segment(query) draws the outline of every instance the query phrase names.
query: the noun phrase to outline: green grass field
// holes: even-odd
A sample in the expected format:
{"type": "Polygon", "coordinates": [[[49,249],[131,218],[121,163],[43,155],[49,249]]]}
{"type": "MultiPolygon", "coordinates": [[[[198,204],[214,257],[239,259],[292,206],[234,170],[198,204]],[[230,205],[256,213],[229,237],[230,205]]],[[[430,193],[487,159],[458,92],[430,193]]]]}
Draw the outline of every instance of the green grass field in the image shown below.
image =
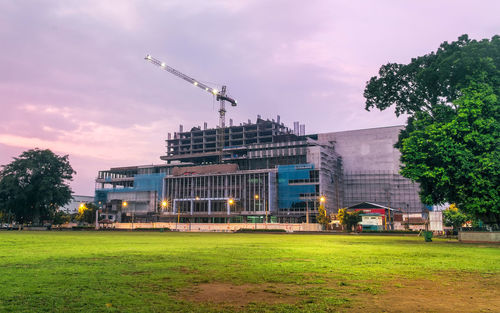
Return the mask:
{"type": "Polygon", "coordinates": [[[231,312],[235,311],[272,312],[398,311],[398,305],[405,311],[415,311],[408,307],[413,302],[425,311],[461,311],[499,310],[500,246],[461,244],[456,242],[438,239],[429,244],[417,237],[333,235],[197,233],[121,232],[32,232],[2,231],[0,237],[0,312],[231,312]],[[401,298],[402,304],[393,304],[401,298]]]}

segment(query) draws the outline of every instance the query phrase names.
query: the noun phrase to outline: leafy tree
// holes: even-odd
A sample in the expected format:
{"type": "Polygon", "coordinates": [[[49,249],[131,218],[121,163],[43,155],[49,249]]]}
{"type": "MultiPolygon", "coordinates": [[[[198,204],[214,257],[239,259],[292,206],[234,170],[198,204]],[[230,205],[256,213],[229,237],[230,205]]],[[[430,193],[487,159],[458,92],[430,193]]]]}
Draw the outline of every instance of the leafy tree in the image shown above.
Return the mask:
{"type": "Polygon", "coordinates": [[[472,83],[470,87],[463,90],[461,99],[456,100],[457,106],[456,113],[449,118],[434,120],[429,115],[419,113],[412,123],[413,130],[408,137],[402,140],[401,147],[402,175],[420,183],[422,201],[427,204],[448,202],[455,203],[464,213],[469,214],[489,223],[499,223],[500,216],[500,109],[497,97],[488,85],[472,83]]]}
{"type": "Polygon", "coordinates": [[[450,207],[442,212],[443,216],[443,221],[446,226],[452,226],[454,231],[460,227],[467,222],[468,218],[464,213],[460,212],[456,206],[455,204],[451,204],[450,207]]]}
{"type": "Polygon", "coordinates": [[[26,223],[31,222],[38,223],[42,220],[46,219],[50,219],[58,208],[70,202],[72,192],[68,184],[72,179],[75,172],[70,165],[68,160],[68,156],[59,156],[48,150],[33,149],[24,152],[12,162],[3,166],[0,172],[0,211],[5,212],[10,212],[18,223],[26,223]]]}
{"type": "Polygon", "coordinates": [[[401,151],[402,175],[419,183],[422,202],[426,204],[455,203],[463,212],[489,223],[498,223],[500,219],[500,193],[499,189],[500,159],[499,145],[500,125],[499,97],[500,93],[500,36],[495,36],[490,40],[474,41],[463,35],[455,42],[450,43],[444,42],[437,51],[414,59],[408,64],[388,64],[381,67],[378,77],[372,77],[365,88],[366,106],[367,111],[375,107],[382,110],[395,105],[396,116],[404,113],[409,115],[407,127],[400,133],[396,147],[401,151]]]}
{"type": "Polygon", "coordinates": [[[349,212],[348,213],[347,208],[343,208],[338,210],[337,218],[341,224],[345,226],[346,227],[346,231],[352,231],[353,226],[356,226],[361,220],[360,212],[356,211],[357,212],[349,212]]]}
{"type": "Polygon", "coordinates": [[[62,211],[56,211],[54,215],[52,220],[54,225],[61,225],[70,222],[71,218],[72,217],[68,214],[62,211]]]}
{"type": "Polygon", "coordinates": [[[479,41],[469,39],[467,35],[462,35],[457,41],[450,43],[446,42],[442,43],[437,51],[419,57],[413,58],[409,64],[388,63],[380,68],[378,77],[372,77],[366,86],[364,93],[366,100],[366,109],[376,108],[383,110],[395,105],[395,111],[397,116],[405,113],[411,116],[418,112],[427,112],[432,116],[436,107],[440,107],[443,104],[450,104],[461,96],[461,90],[468,87],[471,82],[481,82],[495,87],[494,91],[498,96],[500,78],[499,74],[500,68],[500,36],[496,35],[490,40],[486,39],[479,41]]]}
{"type": "Polygon", "coordinates": [[[330,222],[330,216],[327,215],[326,209],[323,203],[318,207],[318,209],[317,222],[326,228],[327,226],[330,222]]]}
{"type": "Polygon", "coordinates": [[[90,203],[84,203],[86,204],[80,206],[76,218],[77,221],[85,223],[92,224],[95,222],[95,215],[97,214],[99,207],[93,203],[89,202],[90,203]]]}

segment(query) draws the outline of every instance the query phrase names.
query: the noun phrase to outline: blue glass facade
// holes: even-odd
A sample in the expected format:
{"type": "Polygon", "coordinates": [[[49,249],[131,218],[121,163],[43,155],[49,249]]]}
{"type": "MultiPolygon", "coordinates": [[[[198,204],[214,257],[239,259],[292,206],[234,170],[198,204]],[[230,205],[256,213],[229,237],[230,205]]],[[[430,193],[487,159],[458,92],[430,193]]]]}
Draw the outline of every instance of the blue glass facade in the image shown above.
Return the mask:
{"type": "Polygon", "coordinates": [[[301,197],[301,195],[309,194],[314,194],[316,191],[316,186],[311,184],[295,184],[293,183],[301,180],[308,181],[312,179],[311,175],[311,171],[314,170],[314,164],[298,164],[294,165],[288,165],[278,166],[278,207],[280,210],[293,208],[301,205],[304,201],[301,197]]]}
{"type": "Polygon", "coordinates": [[[124,192],[147,191],[155,191],[158,196],[158,200],[161,201],[162,193],[163,180],[165,176],[165,173],[155,173],[153,174],[138,174],[134,176],[134,180],[133,187],[117,188],[96,189],[95,194],[95,203],[98,204],[99,202],[103,203],[107,203],[107,194],[110,192],[116,193],[117,192],[124,192]]]}

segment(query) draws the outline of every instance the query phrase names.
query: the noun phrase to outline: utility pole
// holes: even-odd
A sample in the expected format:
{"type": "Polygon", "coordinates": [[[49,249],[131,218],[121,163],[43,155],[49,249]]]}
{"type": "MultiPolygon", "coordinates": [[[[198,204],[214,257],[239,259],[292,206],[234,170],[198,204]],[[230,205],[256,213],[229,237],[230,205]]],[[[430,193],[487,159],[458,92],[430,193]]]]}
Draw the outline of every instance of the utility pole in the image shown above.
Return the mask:
{"type": "MultiPolygon", "coordinates": [[[[266,225],[268,221],[268,206],[267,199],[265,199],[265,217],[266,219],[265,220],[266,225]]],[[[267,228],[267,225],[266,226],[267,228]]]]}
{"type": "Polygon", "coordinates": [[[309,202],[309,199],[306,199],[306,223],[309,224],[309,210],[308,206],[309,202]]]}
{"type": "Polygon", "coordinates": [[[98,220],[99,210],[101,209],[97,208],[96,211],[95,225],[95,229],[98,230],[99,230],[99,225],[98,220]]]}

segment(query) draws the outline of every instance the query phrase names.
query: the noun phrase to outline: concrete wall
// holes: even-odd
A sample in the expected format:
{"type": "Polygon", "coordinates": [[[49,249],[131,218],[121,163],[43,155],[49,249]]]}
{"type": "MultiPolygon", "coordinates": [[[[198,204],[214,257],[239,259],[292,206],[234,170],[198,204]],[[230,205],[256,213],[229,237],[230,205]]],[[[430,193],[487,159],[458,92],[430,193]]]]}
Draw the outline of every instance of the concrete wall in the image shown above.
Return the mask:
{"type": "Polygon", "coordinates": [[[471,232],[468,231],[464,232],[460,232],[458,233],[458,237],[459,241],[463,242],[492,243],[500,243],[500,232],[471,232]]]}
{"type": "Polygon", "coordinates": [[[405,126],[393,126],[391,127],[386,127],[336,132],[318,134],[318,142],[325,144],[331,141],[335,141],[335,151],[342,156],[344,171],[386,171],[399,172],[399,164],[400,152],[392,146],[397,142],[400,130],[405,126]]]}
{"type": "MultiPolygon", "coordinates": [[[[261,223],[229,223],[225,224],[221,223],[220,224],[216,223],[133,223],[133,229],[142,228],[168,228],[174,230],[182,231],[205,232],[233,232],[240,229],[282,229],[287,232],[306,231],[321,231],[322,229],[321,225],[317,224],[304,224],[306,223],[299,224],[261,223]]],[[[117,229],[132,229],[132,223],[115,223],[114,226],[117,229]]]]}
{"type": "Polygon", "coordinates": [[[421,212],[424,207],[418,195],[419,185],[399,175],[400,165],[400,152],[394,146],[398,139],[399,133],[405,126],[385,127],[318,134],[318,141],[323,144],[333,142],[336,151],[342,158],[344,176],[343,181],[344,192],[343,197],[343,206],[351,206],[366,201],[387,206],[407,212],[421,212]]]}

